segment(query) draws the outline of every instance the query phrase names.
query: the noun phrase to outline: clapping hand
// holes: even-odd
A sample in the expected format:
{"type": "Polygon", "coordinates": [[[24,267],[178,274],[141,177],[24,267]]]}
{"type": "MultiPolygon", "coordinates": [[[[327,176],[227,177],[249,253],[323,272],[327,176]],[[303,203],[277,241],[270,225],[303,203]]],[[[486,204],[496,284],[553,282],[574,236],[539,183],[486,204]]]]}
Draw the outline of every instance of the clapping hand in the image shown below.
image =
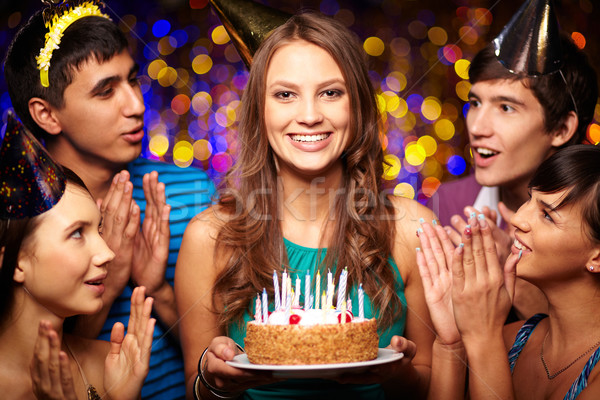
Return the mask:
{"type": "Polygon", "coordinates": [[[452,300],[452,265],[455,248],[446,231],[438,225],[433,226],[427,223],[422,223],[419,238],[422,246],[417,252],[417,262],[423,285],[425,297],[439,342],[444,345],[453,345],[461,342],[461,337],[455,322],[452,300]]]}
{"type": "Polygon", "coordinates": [[[133,185],[129,180],[129,173],[125,170],[115,175],[105,198],[98,201],[103,221],[101,230],[103,238],[109,247],[115,254],[115,258],[107,265],[108,273],[105,283],[106,290],[103,296],[104,304],[110,306],[116,297],[120,295],[130,278],[135,238],[139,229],[140,219],[140,209],[132,198],[133,185]]]}
{"type": "Polygon", "coordinates": [[[168,284],[164,277],[169,253],[169,240],[170,236],[169,221],[170,206],[166,204],[165,185],[158,181],[158,173],[154,171],[149,174],[145,174],[143,178],[143,186],[146,202],[145,215],[141,231],[137,235],[135,239],[134,253],[132,271],[132,278],[135,283],[146,287],[149,295],[153,295],[162,287],[168,284]]]}
{"type": "Polygon", "coordinates": [[[490,226],[484,216],[480,214],[479,218],[473,217],[469,219],[470,227],[465,228],[462,235],[463,246],[459,246],[453,257],[452,272],[452,300],[456,324],[465,342],[473,336],[488,337],[502,331],[502,327],[511,306],[511,302],[514,295],[515,269],[519,258],[518,254],[511,254],[503,268],[498,258],[496,247],[490,226]]]}
{"type": "Polygon", "coordinates": [[[155,320],[150,317],[153,299],[145,297],[145,287],[136,287],[133,291],[131,298],[131,308],[127,334],[125,336],[123,323],[115,323],[111,333],[110,351],[105,360],[104,377],[104,386],[108,397],[114,399],[138,399],[144,381],[149,371],[149,364],[155,320]]]}
{"type": "Polygon", "coordinates": [[[33,392],[37,399],[42,400],[77,400],[74,388],[73,379],[67,354],[61,350],[61,342],[56,332],[49,321],[42,320],[39,324],[38,335],[35,345],[34,352],[34,356],[30,366],[33,392]]]}

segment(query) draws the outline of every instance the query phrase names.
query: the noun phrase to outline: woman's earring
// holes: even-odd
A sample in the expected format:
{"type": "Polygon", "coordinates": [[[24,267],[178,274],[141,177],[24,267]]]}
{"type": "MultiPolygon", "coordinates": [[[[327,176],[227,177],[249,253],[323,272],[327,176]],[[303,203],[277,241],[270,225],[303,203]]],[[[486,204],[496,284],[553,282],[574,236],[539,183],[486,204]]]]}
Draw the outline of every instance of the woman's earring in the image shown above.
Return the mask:
{"type": "Polygon", "coordinates": [[[595,266],[589,266],[588,269],[590,272],[593,272],[595,268],[593,267],[595,266]]]}

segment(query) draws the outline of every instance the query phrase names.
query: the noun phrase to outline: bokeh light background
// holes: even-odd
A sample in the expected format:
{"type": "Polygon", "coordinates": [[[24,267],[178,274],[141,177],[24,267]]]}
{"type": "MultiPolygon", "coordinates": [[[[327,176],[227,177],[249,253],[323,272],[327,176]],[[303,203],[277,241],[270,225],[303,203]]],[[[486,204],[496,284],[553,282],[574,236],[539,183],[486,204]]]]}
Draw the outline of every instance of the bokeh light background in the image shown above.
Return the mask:
{"type": "MultiPolygon", "coordinates": [[[[316,9],[341,21],[359,36],[370,59],[370,74],[378,93],[378,104],[384,120],[386,160],[389,164],[384,173],[386,187],[396,194],[425,201],[442,182],[468,174],[471,168],[471,158],[464,122],[469,85],[467,71],[473,55],[498,34],[523,2],[515,0],[365,0],[361,1],[333,0],[260,0],[264,4],[292,14],[303,8],[316,9]]],[[[204,169],[217,184],[233,163],[236,152],[236,128],[241,95],[249,75],[217,16],[206,0],[105,0],[108,12],[130,39],[131,50],[141,67],[141,86],[147,108],[145,117],[146,135],[143,156],[173,163],[183,168],[193,166],[204,169]]],[[[591,0],[556,0],[555,5],[561,28],[572,36],[596,66],[600,66],[600,5],[591,0]]],[[[25,21],[40,5],[39,0],[11,1],[0,4],[0,49],[2,57],[19,24],[25,21]]],[[[0,80],[0,110],[4,126],[11,105],[3,76],[0,80]]],[[[595,144],[600,142],[600,106],[596,106],[595,122],[588,129],[588,140],[595,144]]]]}

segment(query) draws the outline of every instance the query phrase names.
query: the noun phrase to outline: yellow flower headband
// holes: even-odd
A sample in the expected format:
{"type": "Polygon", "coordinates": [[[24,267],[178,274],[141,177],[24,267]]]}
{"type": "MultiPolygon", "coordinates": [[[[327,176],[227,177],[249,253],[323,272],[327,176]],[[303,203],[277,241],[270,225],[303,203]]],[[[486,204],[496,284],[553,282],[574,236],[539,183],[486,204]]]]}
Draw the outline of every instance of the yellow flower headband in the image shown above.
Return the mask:
{"type": "MultiPolygon", "coordinates": [[[[69,5],[58,5],[50,4],[50,7],[44,11],[44,19],[45,25],[49,30],[45,36],[45,46],[41,49],[39,54],[36,58],[37,66],[40,71],[40,78],[42,86],[49,87],[49,80],[48,73],[52,56],[54,50],[58,49],[65,30],[73,23],[82,18],[90,16],[99,16],[110,20],[109,16],[101,12],[100,7],[102,3],[95,0],[89,0],[85,1],[69,1],[69,5]]],[[[49,3],[49,1],[41,0],[45,3],[49,3]]]]}

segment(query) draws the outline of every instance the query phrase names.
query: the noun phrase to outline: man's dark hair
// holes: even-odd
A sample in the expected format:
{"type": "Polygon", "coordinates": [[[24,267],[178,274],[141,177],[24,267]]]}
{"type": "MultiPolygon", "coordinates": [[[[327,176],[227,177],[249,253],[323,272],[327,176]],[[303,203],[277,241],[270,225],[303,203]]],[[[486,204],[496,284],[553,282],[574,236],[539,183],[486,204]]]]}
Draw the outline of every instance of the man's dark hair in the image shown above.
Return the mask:
{"type": "Polygon", "coordinates": [[[582,143],[586,136],[587,127],[592,121],[598,97],[598,85],[596,72],[590,64],[588,58],[573,42],[567,35],[560,35],[563,58],[561,69],[567,83],[566,86],[559,72],[549,74],[537,77],[528,77],[512,73],[501,64],[495,56],[493,44],[490,44],[475,55],[469,70],[469,79],[472,84],[483,81],[500,79],[521,80],[525,86],[532,90],[535,96],[542,106],[544,111],[544,121],[546,132],[550,133],[562,124],[570,111],[576,111],[569,92],[569,88],[577,105],[577,112],[579,123],[575,133],[569,142],[565,143],[563,147],[571,144],[582,143]]]}
{"type": "Polygon", "coordinates": [[[64,106],[64,90],[72,82],[75,72],[84,62],[94,59],[101,63],[107,61],[128,47],[127,39],[115,23],[103,17],[91,16],[79,19],[66,29],[62,38],[58,49],[54,50],[50,63],[49,74],[50,87],[42,87],[40,79],[40,72],[37,67],[36,58],[45,43],[45,36],[48,30],[44,25],[42,13],[41,10],[31,17],[27,23],[21,27],[13,39],[8,49],[4,64],[4,74],[12,104],[16,113],[28,129],[38,138],[45,138],[47,134],[34,121],[29,112],[28,103],[31,98],[38,97],[47,101],[53,106],[59,108],[64,106]]]}

